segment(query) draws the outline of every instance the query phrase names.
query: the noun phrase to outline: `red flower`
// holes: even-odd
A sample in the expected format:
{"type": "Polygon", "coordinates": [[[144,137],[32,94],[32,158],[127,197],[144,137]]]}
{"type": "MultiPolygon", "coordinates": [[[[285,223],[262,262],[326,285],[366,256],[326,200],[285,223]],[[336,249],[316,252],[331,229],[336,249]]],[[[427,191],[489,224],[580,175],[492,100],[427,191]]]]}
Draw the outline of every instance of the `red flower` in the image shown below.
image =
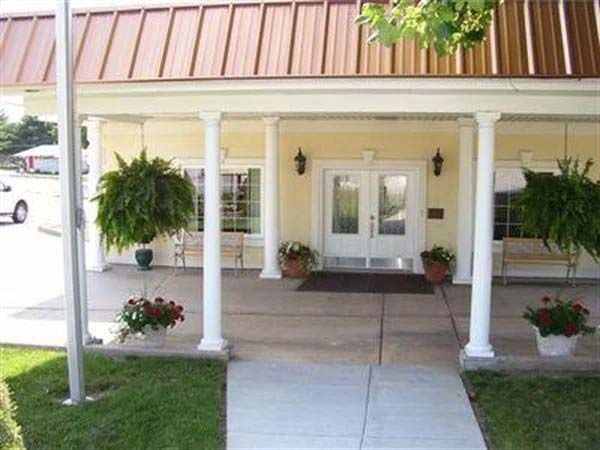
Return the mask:
{"type": "Polygon", "coordinates": [[[177,304],[176,309],[178,312],[182,312],[184,310],[183,306],[179,305],[178,306],[177,304]]]}
{"type": "Polygon", "coordinates": [[[135,305],[136,302],[135,299],[132,298],[128,300],[128,304],[131,305],[135,305]]]}
{"type": "Polygon", "coordinates": [[[169,301],[169,305],[171,306],[175,306],[175,302],[173,301],[169,301]]]}
{"type": "Polygon", "coordinates": [[[161,297],[159,296],[155,298],[155,302],[158,303],[163,303],[164,301],[165,300],[161,297]]]}
{"type": "Polygon", "coordinates": [[[544,295],[546,296],[542,297],[541,301],[546,304],[550,302],[551,300],[549,296],[548,295],[544,295]]]}
{"type": "Polygon", "coordinates": [[[150,302],[148,300],[144,300],[143,302],[143,306],[145,307],[150,306],[150,302]]]}
{"type": "Polygon", "coordinates": [[[553,320],[548,310],[541,310],[540,313],[539,319],[540,325],[545,326],[549,326],[552,324],[553,320]]]}
{"type": "Polygon", "coordinates": [[[590,313],[590,312],[587,308],[583,308],[583,312],[585,315],[589,315],[590,313]]]}
{"type": "Polygon", "coordinates": [[[564,330],[565,336],[569,337],[577,333],[578,330],[577,325],[571,322],[570,322],[566,324],[564,330]]]}
{"type": "Polygon", "coordinates": [[[579,313],[583,311],[583,306],[580,304],[578,303],[573,306],[573,310],[577,313],[579,313]]]}

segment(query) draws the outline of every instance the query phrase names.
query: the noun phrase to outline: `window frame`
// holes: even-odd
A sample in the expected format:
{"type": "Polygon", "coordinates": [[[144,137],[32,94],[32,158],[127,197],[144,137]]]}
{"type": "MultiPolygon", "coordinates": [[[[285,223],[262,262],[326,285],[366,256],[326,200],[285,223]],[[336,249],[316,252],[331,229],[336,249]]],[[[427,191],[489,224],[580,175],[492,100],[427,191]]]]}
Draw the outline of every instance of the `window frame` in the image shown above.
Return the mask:
{"type": "MultiPolygon", "coordinates": [[[[532,161],[526,166],[519,160],[496,160],[494,166],[494,199],[495,197],[495,182],[496,172],[498,169],[505,170],[521,170],[525,168],[529,169],[535,172],[551,172],[556,175],[560,172],[556,161],[532,161]]],[[[494,253],[501,253],[503,249],[503,240],[493,240],[493,249],[494,253]]],[[[494,212],[493,224],[495,227],[495,214],[494,212]]],[[[475,172],[476,170],[476,164],[475,166],[475,172]]],[[[495,200],[494,205],[495,207],[495,200]]]]}
{"type": "MultiPolygon", "coordinates": [[[[252,169],[260,169],[260,233],[244,234],[244,243],[249,246],[262,246],[264,238],[265,195],[265,167],[264,160],[260,159],[249,159],[225,158],[221,160],[221,169],[233,169],[237,168],[252,169]]],[[[183,174],[186,169],[205,169],[204,158],[175,158],[174,163],[183,174]]],[[[196,231],[191,231],[191,235],[197,235],[202,232],[196,231]]]]}

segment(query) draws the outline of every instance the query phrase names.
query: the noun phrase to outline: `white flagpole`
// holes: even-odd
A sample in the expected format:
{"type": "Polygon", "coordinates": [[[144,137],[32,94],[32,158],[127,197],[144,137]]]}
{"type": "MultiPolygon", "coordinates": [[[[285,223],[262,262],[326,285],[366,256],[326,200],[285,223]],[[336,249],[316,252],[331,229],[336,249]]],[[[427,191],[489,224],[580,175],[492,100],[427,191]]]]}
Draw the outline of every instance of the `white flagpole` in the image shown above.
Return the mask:
{"type": "Polygon", "coordinates": [[[83,214],[77,203],[78,183],[82,181],[77,179],[77,158],[79,158],[75,130],[74,99],[72,63],[72,20],[69,0],[56,0],[56,77],[58,128],[58,138],[60,151],[59,164],[59,172],[61,195],[62,235],[64,262],[64,295],[66,307],[68,369],[70,397],[65,404],[77,404],[85,401],[85,392],[83,366],[82,326],[81,319],[81,303],[77,238],[78,230],[83,228],[83,214]]]}

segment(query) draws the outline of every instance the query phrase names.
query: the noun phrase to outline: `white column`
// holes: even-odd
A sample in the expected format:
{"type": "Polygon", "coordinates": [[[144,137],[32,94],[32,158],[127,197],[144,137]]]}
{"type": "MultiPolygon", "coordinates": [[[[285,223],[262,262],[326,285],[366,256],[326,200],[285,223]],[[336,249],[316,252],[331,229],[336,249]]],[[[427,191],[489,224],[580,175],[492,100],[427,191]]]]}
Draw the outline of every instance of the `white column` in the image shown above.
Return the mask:
{"type": "Polygon", "coordinates": [[[457,251],[456,268],[453,280],[455,284],[471,284],[473,237],[473,153],[474,125],[472,118],[458,118],[459,132],[459,165],[457,223],[457,242],[456,247],[457,251]]]}
{"type": "Polygon", "coordinates": [[[278,279],[282,277],[278,259],[278,249],[280,240],[279,233],[280,214],[279,207],[279,117],[265,117],[265,202],[264,239],[264,257],[263,268],[260,277],[267,279],[278,279]]]}
{"type": "Polygon", "coordinates": [[[87,177],[87,189],[88,193],[87,198],[88,224],[88,250],[87,271],[103,272],[110,269],[110,265],[106,262],[105,250],[100,238],[100,232],[95,222],[97,214],[98,206],[97,202],[90,200],[98,194],[99,181],[102,174],[102,167],[103,163],[102,154],[101,120],[96,118],[89,118],[84,124],[87,128],[87,137],[89,144],[87,151],[87,159],[89,170],[87,177]]]}
{"type": "Polygon", "coordinates": [[[203,274],[203,337],[198,347],[201,351],[221,351],[227,346],[227,342],[222,338],[221,313],[221,214],[220,210],[221,196],[220,151],[220,134],[221,112],[204,112],[199,115],[204,122],[204,175],[204,251],[203,274]]]}
{"type": "Polygon", "coordinates": [[[491,305],[493,224],[494,154],[494,126],[501,114],[496,112],[478,112],[475,116],[478,126],[477,186],[476,194],[473,280],[471,292],[471,306],[469,342],[464,349],[467,357],[493,357],[494,353],[489,340],[491,305]]]}
{"type": "Polygon", "coordinates": [[[61,201],[62,233],[64,272],[64,294],[66,311],[68,372],[70,393],[68,404],[76,404],[85,401],[85,387],[84,383],[79,280],[78,267],[77,234],[78,223],[77,218],[77,183],[76,160],[77,156],[75,135],[74,98],[72,60],[73,56],[72,23],[71,10],[69,1],[56,1],[55,29],[56,37],[56,88],[58,127],[58,140],[60,152],[59,165],[61,201]]]}

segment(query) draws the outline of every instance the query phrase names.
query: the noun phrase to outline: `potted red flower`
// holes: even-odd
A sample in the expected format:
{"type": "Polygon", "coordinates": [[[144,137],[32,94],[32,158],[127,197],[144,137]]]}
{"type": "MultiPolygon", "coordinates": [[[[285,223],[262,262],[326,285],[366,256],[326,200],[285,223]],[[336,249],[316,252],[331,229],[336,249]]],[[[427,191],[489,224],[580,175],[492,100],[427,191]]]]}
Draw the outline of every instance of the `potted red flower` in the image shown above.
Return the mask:
{"type": "Polygon", "coordinates": [[[454,254],[450,250],[438,245],[434,245],[431,250],[421,252],[422,263],[424,267],[426,280],[433,284],[441,284],[447,276],[450,270],[450,266],[455,258],[454,254]]]}
{"type": "Polygon", "coordinates": [[[295,241],[285,241],[280,244],[279,249],[279,258],[280,264],[286,276],[294,278],[306,278],[318,263],[318,252],[299,242],[295,241]]]}
{"type": "Polygon", "coordinates": [[[563,301],[557,297],[553,299],[546,295],[542,299],[542,305],[537,308],[527,307],[523,317],[532,324],[535,330],[538,350],[541,356],[568,356],[573,354],[579,336],[592,333],[596,330],[586,325],[590,312],[581,302],[563,301]]]}
{"type": "Polygon", "coordinates": [[[146,347],[162,347],[165,341],[167,329],[174,326],[179,322],[184,322],[183,307],[173,301],[165,301],[162,297],[158,296],[152,301],[142,297],[131,297],[123,306],[117,317],[119,325],[118,336],[120,342],[124,342],[128,337],[132,337],[140,339],[146,347]]]}

